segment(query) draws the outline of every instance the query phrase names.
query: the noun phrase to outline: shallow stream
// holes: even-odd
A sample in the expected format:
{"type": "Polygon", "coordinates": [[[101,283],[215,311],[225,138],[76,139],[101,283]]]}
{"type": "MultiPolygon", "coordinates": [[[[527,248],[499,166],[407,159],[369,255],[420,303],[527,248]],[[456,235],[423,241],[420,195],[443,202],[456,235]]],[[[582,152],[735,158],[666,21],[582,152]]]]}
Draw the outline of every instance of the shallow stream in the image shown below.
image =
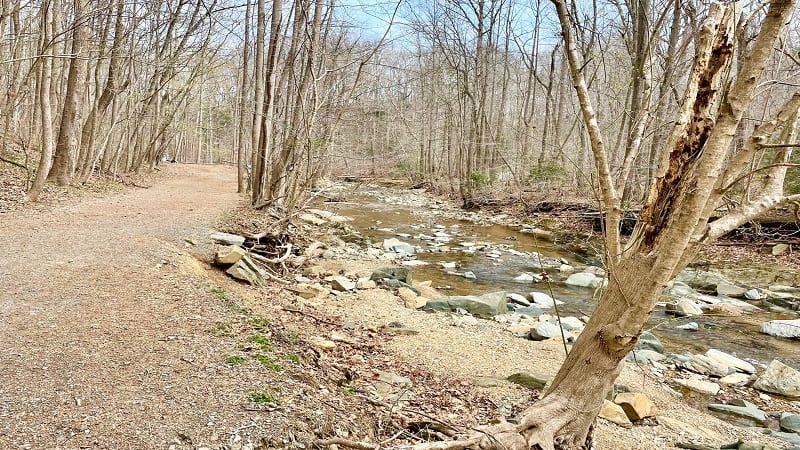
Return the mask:
{"type": "MultiPolygon", "coordinates": [[[[432,280],[432,285],[441,289],[447,295],[462,295],[479,294],[502,290],[525,295],[533,291],[552,293],[553,297],[564,302],[559,311],[561,315],[591,315],[595,305],[593,289],[567,286],[557,270],[549,270],[553,275],[553,282],[524,283],[514,282],[514,278],[525,272],[541,273],[537,259],[528,253],[535,252],[547,257],[566,260],[570,265],[582,267],[597,259],[565,250],[569,246],[537,239],[533,235],[520,232],[520,228],[503,225],[480,225],[445,212],[446,208],[438,208],[425,203],[402,202],[374,187],[362,188],[347,195],[348,202],[324,205],[353,219],[352,225],[375,243],[393,237],[422,248],[431,248],[431,241],[417,238],[421,235],[432,236],[436,231],[449,234],[452,240],[442,244],[449,247],[450,251],[417,253],[417,259],[431,264],[413,268],[415,280],[432,280]],[[477,247],[488,243],[492,255],[479,251],[468,253],[470,247],[461,246],[465,242],[474,242],[477,247]],[[448,270],[443,268],[440,263],[455,262],[459,268],[448,270]],[[470,271],[476,275],[476,279],[468,279],[457,274],[470,271]]],[[[647,327],[663,341],[666,351],[678,353],[704,353],[710,348],[715,348],[762,365],[768,364],[775,357],[794,367],[800,367],[800,342],[764,335],[759,332],[759,325],[766,320],[793,318],[797,316],[762,311],[737,317],[703,315],[678,319],[664,314],[662,306],[657,308],[647,327]],[[675,328],[692,321],[699,324],[699,331],[688,331],[675,328]]]]}

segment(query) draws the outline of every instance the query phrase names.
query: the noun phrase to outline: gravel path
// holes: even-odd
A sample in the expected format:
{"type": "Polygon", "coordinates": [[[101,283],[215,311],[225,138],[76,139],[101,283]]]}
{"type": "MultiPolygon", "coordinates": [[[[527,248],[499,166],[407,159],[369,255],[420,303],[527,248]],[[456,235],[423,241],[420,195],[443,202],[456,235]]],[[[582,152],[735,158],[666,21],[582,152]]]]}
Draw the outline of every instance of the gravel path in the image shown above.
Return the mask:
{"type": "Polygon", "coordinates": [[[165,442],[186,440],[182,429],[214,438],[246,422],[236,408],[225,408],[237,400],[225,396],[227,386],[236,383],[216,367],[224,356],[219,340],[206,332],[218,318],[231,314],[210,295],[203,279],[180,268],[185,258],[183,238],[202,239],[210,230],[211,220],[238,203],[234,169],[220,166],[172,166],[164,170],[177,172],[146,189],[133,189],[99,198],[90,198],[51,210],[0,216],[0,352],[0,448],[165,448],[165,442]]]}

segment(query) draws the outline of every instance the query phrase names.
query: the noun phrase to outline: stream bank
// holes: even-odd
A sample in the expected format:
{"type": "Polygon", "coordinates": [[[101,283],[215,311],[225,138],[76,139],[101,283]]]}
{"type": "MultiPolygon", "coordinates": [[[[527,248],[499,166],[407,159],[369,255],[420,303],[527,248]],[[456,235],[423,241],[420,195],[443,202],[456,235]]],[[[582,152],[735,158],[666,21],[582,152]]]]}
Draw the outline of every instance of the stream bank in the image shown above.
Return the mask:
{"type": "MultiPolygon", "coordinates": [[[[604,273],[591,253],[574,250],[591,246],[590,240],[568,246],[559,240],[569,235],[540,228],[537,223],[523,223],[508,215],[463,211],[442,200],[419,193],[381,187],[361,187],[354,191],[343,185],[334,187],[337,197],[348,201],[322,205],[336,214],[329,248],[321,253],[321,262],[310,269],[302,282],[345,276],[356,284],[363,283],[377,268],[393,265],[408,268],[422,284],[409,284],[425,299],[445,295],[447,299],[501,291],[521,297],[515,306],[514,298],[508,298],[508,312],[488,320],[476,320],[459,304],[448,314],[431,314],[415,309],[402,287],[388,291],[361,284],[368,289],[328,291],[333,304],[323,300],[317,305],[351,320],[365,321],[375,328],[398,324],[402,333],[393,340],[394,347],[409,359],[443,373],[470,379],[482,389],[505,393],[514,388],[505,378],[516,373],[555,374],[564,354],[560,336],[539,341],[530,340],[528,313],[539,321],[558,323],[551,307],[540,296],[555,298],[560,304],[559,312],[565,322],[578,321],[567,332],[580,333],[580,320],[591,313],[604,273]],[[565,283],[577,274],[594,274],[584,287],[565,283]],[[521,306],[522,315],[513,310],[521,306]],[[462,361],[454,365],[453,356],[462,361]],[[540,314],[530,312],[539,307],[540,314]]],[[[719,271],[707,266],[686,271],[667,291],[662,307],[652,320],[652,331],[662,349],[657,358],[643,346],[620,379],[651,395],[663,413],[678,420],[694,414],[706,419],[709,404],[748,400],[747,407],[766,410],[771,419],[757,422],[721,412],[718,417],[738,425],[779,428],[779,414],[800,414],[797,402],[779,395],[771,395],[743,386],[752,383],[757,376],[733,377],[734,383],[718,384],[723,375],[701,365],[714,350],[754,368],[749,371],[763,373],[774,358],[798,368],[797,341],[768,336],[758,331],[762,321],[798,318],[792,308],[797,299],[784,292],[779,303],[769,287],[798,284],[798,274],[782,270],[748,269],[760,278],[760,284],[731,277],[736,268],[726,267],[719,271]],[[678,317],[664,313],[667,305],[684,299],[701,308],[697,315],[678,317]],[[758,300],[747,300],[744,295],[756,288],[758,300]],[[718,386],[707,392],[705,383],[718,386]]],[[[306,219],[324,229],[326,212],[306,219]]],[[[510,396],[499,399],[500,412],[508,408],[510,396]]],[[[726,436],[706,429],[700,434],[696,428],[690,434],[726,436]]],[[[610,428],[605,438],[618,439],[618,429],[610,428]]],[[[640,442],[631,448],[654,448],[640,442]]]]}
{"type": "MultiPolygon", "coordinates": [[[[603,270],[593,264],[592,254],[565,249],[558,232],[537,228],[535,223],[516,223],[512,217],[461,211],[446,202],[421,193],[373,187],[351,191],[348,186],[335,186],[330,191],[347,202],[327,203],[300,215],[299,234],[319,241],[297,256],[305,261],[305,270],[293,280],[284,280],[284,293],[294,295],[295,307],[307,317],[337,317],[335,328],[306,338],[322,354],[333,352],[346,357],[348,343],[366,333],[386,339],[385,349],[393,355],[395,370],[376,375],[383,388],[373,386],[375,394],[402,410],[407,401],[418,401],[420,393],[433,394],[424,380],[412,374],[429,372],[463,392],[479,392],[494,404],[493,417],[512,418],[537,395],[562,364],[565,348],[554,309],[560,300],[561,324],[570,326],[569,334],[579,335],[585,316],[591,314],[592,297],[603,282],[603,270]],[[542,333],[559,330],[534,340],[531,330],[540,325],[542,333]],[[565,283],[577,274],[589,288],[565,283]],[[544,273],[549,281],[535,281],[544,273]]],[[[670,338],[668,330],[710,318],[720,323],[727,316],[700,310],[700,315],[678,320],[660,315],[655,328],[618,379],[619,389],[645,395],[654,405],[645,418],[631,424],[603,409],[597,428],[599,448],[668,448],[687,443],[716,448],[740,439],[786,447],[788,442],[776,438],[782,414],[793,417],[800,413],[797,401],[759,391],[747,386],[763,376],[771,354],[753,358],[709,346],[703,334],[725,330],[698,326],[696,331],[677,329],[695,339],[688,348],[670,338]],[[736,406],[741,400],[745,411],[762,419],[754,423],[737,416],[712,416],[708,405],[736,406]]],[[[743,300],[706,295],[697,289],[709,290],[692,279],[710,280],[695,273],[683,283],[671,287],[697,307],[703,298],[707,308],[717,307],[749,317],[746,309],[756,306],[743,300]]],[[[436,414],[456,422],[460,415],[446,408],[436,414]]],[[[788,349],[795,342],[780,340],[788,349]]],[[[757,320],[749,319],[757,330],[757,320]]]]}

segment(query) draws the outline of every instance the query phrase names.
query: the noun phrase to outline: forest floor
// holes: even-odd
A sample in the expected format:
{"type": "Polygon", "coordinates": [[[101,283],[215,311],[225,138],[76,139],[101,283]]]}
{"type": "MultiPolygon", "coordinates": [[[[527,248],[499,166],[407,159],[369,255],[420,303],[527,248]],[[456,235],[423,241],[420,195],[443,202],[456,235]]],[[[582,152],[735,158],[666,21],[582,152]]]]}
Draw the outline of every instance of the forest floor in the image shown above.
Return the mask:
{"type": "MultiPolygon", "coordinates": [[[[441,429],[441,422],[457,427],[471,427],[502,415],[513,416],[537,395],[501,380],[513,372],[555,373],[562,358],[560,342],[535,342],[516,339],[492,321],[472,328],[451,327],[449,316],[406,309],[399,297],[378,289],[303,301],[278,283],[254,289],[235,282],[210,264],[215,247],[207,237],[219,219],[242,202],[235,192],[235,171],[227,166],[167,166],[151,186],[71,199],[48,208],[22,209],[0,216],[0,439],[0,448],[229,449],[289,448],[310,449],[314,438],[333,436],[377,442],[411,442],[422,434],[402,430],[441,429]],[[397,330],[414,330],[414,334],[397,334],[397,330]]],[[[770,442],[768,438],[725,423],[680,401],[657,379],[632,367],[624,371],[621,381],[648,394],[659,407],[662,420],[626,430],[603,420],[598,425],[598,448],[662,449],[687,441],[720,445],[740,438],[770,442]]],[[[316,268],[326,273],[368,274],[374,262],[334,260],[316,268]]]]}

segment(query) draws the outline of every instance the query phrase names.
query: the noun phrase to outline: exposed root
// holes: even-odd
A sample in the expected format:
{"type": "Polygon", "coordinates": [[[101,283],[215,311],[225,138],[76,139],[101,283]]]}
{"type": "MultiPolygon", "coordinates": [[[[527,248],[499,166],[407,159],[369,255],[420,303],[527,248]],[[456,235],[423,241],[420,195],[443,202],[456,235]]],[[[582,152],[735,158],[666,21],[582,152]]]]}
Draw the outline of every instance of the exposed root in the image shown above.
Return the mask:
{"type": "Polygon", "coordinates": [[[523,415],[517,430],[523,436],[528,448],[543,450],[585,450],[593,448],[592,424],[597,411],[577,411],[569,407],[566,400],[555,397],[546,397],[526,411],[523,415]],[[592,421],[587,428],[584,418],[592,421]]]}
{"type": "Polygon", "coordinates": [[[552,402],[541,408],[533,408],[523,417],[523,421],[518,425],[506,422],[490,426],[477,428],[474,433],[463,439],[448,441],[427,442],[411,445],[388,446],[337,438],[316,441],[316,445],[324,447],[334,445],[360,450],[381,450],[385,449],[400,450],[525,450],[533,449],[542,450],[592,450],[592,440],[591,426],[588,436],[584,437],[580,427],[563,408],[558,406],[560,402],[552,402]]]}
{"type": "MultiPolygon", "coordinates": [[[[476,447],[480,442],[483,436],[476,436],[471,438],[463,440],[428,442],[407,446],[390,447],[393,449],[402,450],[463,450],[476,447]]],[[[336,445],[361,450],[380,450],[387,447],[382,447],[381,445],[349,440],[340,438],[333,438],[325,440],[319,440],[314,443],[323,447],[332,445],[336,445]]]]}
{"type": "Polygon", "coordinates": [[[471,433],[458,439],[419,443],[411,445],[388,445],[391,440],[376,444],[336,438],[316,441],[316,445],[321,446],[335,445],[360,450],[467,450],[593,450],[593,423],[598,411],[591,408],[585,411],[577,408],[569,398],[553,395],[544,398],[523,412],[518,424],[503,421],[497,424],[474,428],[471,433]]]}

